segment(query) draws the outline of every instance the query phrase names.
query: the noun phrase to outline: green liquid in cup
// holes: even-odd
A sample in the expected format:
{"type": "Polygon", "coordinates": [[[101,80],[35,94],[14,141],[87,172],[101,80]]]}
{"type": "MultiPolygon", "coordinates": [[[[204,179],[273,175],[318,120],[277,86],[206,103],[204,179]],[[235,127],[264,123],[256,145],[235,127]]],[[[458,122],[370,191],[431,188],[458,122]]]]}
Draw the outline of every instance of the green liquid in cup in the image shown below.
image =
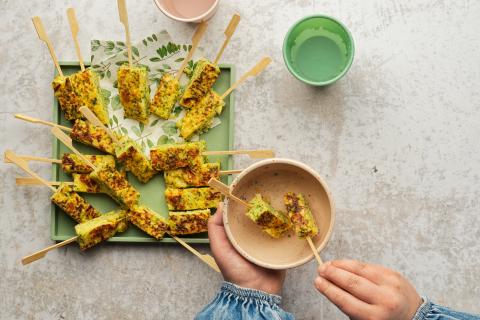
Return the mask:
{"type": "Polygon", "coordinates": [[[293,67],[303,76],[310,81],[327,81],[339,75],[345,67],[348,62],[348,56],[347,47],[340,36],[339,36],[321,27],[317,29],[307,29],[301,32],[296,39],[294,44],[291,48],[291,59],[293,67]]]}

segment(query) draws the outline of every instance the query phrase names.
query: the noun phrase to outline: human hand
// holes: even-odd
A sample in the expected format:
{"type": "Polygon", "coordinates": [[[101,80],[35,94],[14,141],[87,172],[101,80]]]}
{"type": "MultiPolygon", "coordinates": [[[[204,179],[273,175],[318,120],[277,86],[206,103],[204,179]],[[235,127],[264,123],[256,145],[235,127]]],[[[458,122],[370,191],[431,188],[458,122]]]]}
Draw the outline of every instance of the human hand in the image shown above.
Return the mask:
{"type": "Polygon", "coordinates": [[[423,301],[411,284],[399,273],[379,265],[374,265],[352,260],[337,260],[326,263],[318,268],[318,276],[315,280],[315,287],[351,319],[362,320],[366,319],[387,320],[411,320],[423,301]]]}
{"type": "Polygon", "coordinates": [[[272,294],[280,294],[285,277],[285,271],[272,270],[261,267],[251,263],[241,256],[232,245],[227,237],[223,223],[223,203],[220,203],[214,216],[209,219],[208,226],[208,234],[213,255],[220,269],[225,280],[242,287],[260,290],[272,294]]]}

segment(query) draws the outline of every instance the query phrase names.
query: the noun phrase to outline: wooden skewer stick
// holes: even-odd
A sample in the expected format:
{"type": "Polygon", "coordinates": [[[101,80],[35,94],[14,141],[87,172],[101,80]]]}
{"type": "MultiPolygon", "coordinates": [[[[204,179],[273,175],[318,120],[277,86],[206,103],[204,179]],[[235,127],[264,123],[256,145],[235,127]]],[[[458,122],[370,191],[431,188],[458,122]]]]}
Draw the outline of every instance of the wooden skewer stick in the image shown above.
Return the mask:
{"type": "Polygon", "coordinates": [[[131,68],[133,64],[132,57],[132,52],[130,34],[129,26],[128,21],[127,7],[126,6],[125,0],[117,0],[120,21],[124,26],[126,34],[126,43],[128,55],[129,67],[131,68]]]}
{"type": "Polygon", "coordinates": [[[49,184],[50,183],[39,176],[39,175],[34,172],[28,167],[28,163],[24,160],[18,157],[14,152],[10,150],[6,150],[5,153],[5,158],[14,163],[28,174],[36,179],[46,186],[50,188],[53,192],[57,192],[55,188],[49,184]]]}
{"type": "Polygon", "coordinates": [[[317,261],[320,266],[321,264],[322,266],[323,262],[317,250],[314,245],[310,236],[309,235],[306,239],[317,261]]]}
{"type": "Polygon", "coordinates": [[[240,21],[240,15],[236,14],[234,14],[231,19],[224,33],[226,37],[222,46],[215,59],[213,63],[217,64],[230,40],[235,31],[237,26],[240,21]]]}
{"type": "Polygon", "coordinates": [[[107,133],[115,144],[119,142],[116,135],[106,126],[101,122],[98,118],[88,107],[84,106],[83,106],[79,108],[79,110],[82,114],[89,122],[95,126],[99,127],[106,131],[107,133]]]}
{"type": "MultiPolygon", "coordinates": [[[[61,160],[57,159],[53,159],[41,157],[33,156],[22,156],[18,155],[16,156],[26,161],[34,161],[50,163],[57,163],[61,164],[62,162],[61,160]]],[[[11,161],[9,159],[5,158],[4,161],[6,163],[11,163],[11,161]]]]}
{"type": "Polygon", "coordinates": [[[220,272],[220,270],[214,259],[210,255],[206,254],[201,254],[195,249],[186,243],[186,242],[179,238],[175,236],[170,234],[170,236],[183,246],[192,253],[217,272],[220,272]]]}
{"type": "Polygon", "coordinates": [[[38,123],[49,126],[53,127],[57,127],[63,130],[68,132],[72,132],[72,129],[68,127],[56,124],[56,123],[51,122],[34,118],[32,117],[21,114],[15,114],[15,118],[23,120],[29,122],[34,123],[38,123]]]}
{"type": "Polygon", "coordinates": [[[78,236],[75,236],[64,241],[48,247],[34,253],[23,258],[22,259],[21,261],[23,265],[26,265],[30,263],[45,257],[46,253],[52,250],[62,247],[71,243],[77,240],[78,236]]]}
{"type": "Polygon", "coordinates": [[[246,154],[252,158],[274,158],[276,153],[272,150],[264,149],[266,150],[238,150],[216,151],[208,151],[202,152],[202,155],[208,156],[211,155],[231,155],[246,154]]]}
{"type": "Polygon", "coordinates": [[[73,146],[72,139],[69,137],[57,127],[53,127],[51,130],[52,134],[65,144],[67,147],[77,155],[94,170],[96,170],[96,168],[94,164],[86,157],[81,153],[73,146]]]}
{"type": "Polygon", "coordinates": [[[82,55],[81,54],[79,43],[77,37],[77,36],[79,29],[78,23],[76,17],[74,8],[70,8],[68,9],[67,10],[67,15],[69,22],[70,27],[73,40],[75,45],[76,53],[80,63],[81,71],[85,71],[85,68],[82,55]]]}
{"type": "Polygon", "coordinates": [[[56,56],[52,45],[51,42],[46,33],[42,22],[40,18],[41,17],[36,16],[31,18],[37,32],[38,36],[41,40],[45,42],[48,48],[52,59],[54,63],[58,73],[61,76],[63,76],[63,73],[61,69],[56,56]]]}
{"type": "Polygon", "coordinates": [[[270,57],[264,57],[251,69],[243,75],[228,89],[223,94],[220,98],[224,99],[236,88],[250,77],[253,77],[257,75],[267,67],[271,62],[272,61],[270,57]]]}
{"type": "Polygon", "coordinates": [[[192,58],[195,51],[208,26],[208,22],[202,21],[197,27],[193,36],[192,37],[192,47],[188,53],[186,58],[183,61],[175,76],[177,82],[180,78],[187,64],[191,59],[192,58]]]}
{"type": "Polygon", "coordinates": [[[219,171],[220,176],[221,175],[225,175],[238,174],[242,172],[243,170],[244,169],[240,169],[236,170],[225,170],[219,171]]]}
{"type": "MultiPolygon", "coordinates": [[[[38,180],[36,178],[28,177],[16,177],[16,184],[19,185],[42,185],[42,183],[38,180]]],[[[52,186],[59,186],[61,183],[69,185],[73,185],[75,183],[71,182],[49,181],[48,181],[48,184],[52,186]]]]}
{"type": "Polygon", "coordinates": [[[211,178],[208,183],[210,187],[214,188],[226,196],[235,201],[248,208],[252,207],[249,203],[237,197],[231,193],[230,187],[226,185],[220,181],[214,178],[211,178]]]}

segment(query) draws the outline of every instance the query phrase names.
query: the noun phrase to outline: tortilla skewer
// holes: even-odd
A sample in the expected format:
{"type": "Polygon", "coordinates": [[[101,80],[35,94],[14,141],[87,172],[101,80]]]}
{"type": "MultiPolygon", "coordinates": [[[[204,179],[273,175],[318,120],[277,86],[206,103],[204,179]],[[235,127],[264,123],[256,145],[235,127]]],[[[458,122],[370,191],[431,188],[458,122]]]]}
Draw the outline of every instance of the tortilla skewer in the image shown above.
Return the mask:
{"type": "Polygon", "coordinates": [[[209,90],[196,104],[194,108],[190,108],[182,119],[176,123],[179,128],[181,137],[187,140],[191,138],[195,134],[209,129],[214,117],[221,114],[225,104],[224,99],[235,89],[249,78],[257,75],[266,68],[271,61],[271,57],[264,57],[251,69],[243,75],[228,89],[224,92],[221,96],[212,90],[209,90]]]}
{"type": "Polygon", "coordinates": [[[53,193],[51,200],[71,217],[71,218],[80,223],[102,215],[98,211],[75,192],[72,190],[71,186],[64,184],[60,184],[59,188],[53,187],[50,183],[28,168],[27,162],[20,158],[11,150],[7,150],[4,156],[38,181],[51,189],[53,193]]]}
{"type": "Polygon", "coordinates": [[[263,232],[274,238],[279,238],[284,235],[287,231],[291,229],[291,224],[286,214],[280,211],[276,210],[258,194],[248,202],[245,201],[233,195],[232,194],[228,186],[217,180],[212,178],[209,182],[210,186],[220,191],[226,196],[239,203],[248,209],[246,215],[256,224],[261,227],[263,232]]]}
{"type": "Polygon", "coordinates": [[[107,133],[115,144],[115,154],[118,160],[124,163],[126,166],[141,182],[146,183],[157,173],[152,167],[150,160],[145,155],[139,146],[131,139],[126,135],[124,135],[119,138],[97,118],[93,112],[85,107],[81,107],[80,112],[94,125],[98,126],[107,133]]]}
{"type": "Polygon", "coordinates": [[[198,26],[192,38],[192,46],[183,61],[174,78],[169,72],[165,72],[162,76],[153,99],[150,105],[150,111],[162,119],[168,119],[178,98],[179,94],[180,85],[179,81],[182,74],[189,61],[190,61],[207,27],[207,22],[201,22],[198,26]]]}
{"type": "Polygon", "coordinates": [[[112,237],[118,232],[122,232],[126,230],[128,224],[124,221],[126,218],[126,213],[121,210],[113,211],[102,215],[94,219],[76,225],[75,228],[77,235],[64,241],[48,247],[23,258],[21,261],[23,265],[25,265],[42,258],[50,251],[67,245],[72,242],[77,241],[81,250],[85,250],[99,243],[112,237]]]}

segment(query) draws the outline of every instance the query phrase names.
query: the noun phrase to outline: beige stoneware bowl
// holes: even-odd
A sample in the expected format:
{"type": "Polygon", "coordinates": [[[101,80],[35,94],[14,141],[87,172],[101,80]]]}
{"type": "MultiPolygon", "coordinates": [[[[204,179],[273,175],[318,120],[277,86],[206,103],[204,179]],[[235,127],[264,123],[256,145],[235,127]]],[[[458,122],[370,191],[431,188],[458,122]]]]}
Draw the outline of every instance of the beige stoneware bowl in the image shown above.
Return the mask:
{"type": "MultiPolygon", "coordinates": [[[[327,185],[315,171],[304,164],[293,160],[276,158],[258,162],[249,167],[236,177],[230,187],[231,193],[242,199],[249,201],[257,192],[268,198],[276,209],[285,211],[283,200],[284,194],[289,191],[304,194],[314,215],[320,233],[312,240],[319,252],[325,247],[330,237],[335,222],[335,210],[333,200],[327,185]]],[[[240,254],[250,261],[260,266],[272,269],[285,269],[297,267],[313,259],[313,254],[306,240],[297,238],[293,231],[279,239],[274,239],[263,233],[259,227],[245,215],[247,208],[232,200],[227,200],[224,215],[224,222],[227,235],[232,244],[240,254]]]]}

